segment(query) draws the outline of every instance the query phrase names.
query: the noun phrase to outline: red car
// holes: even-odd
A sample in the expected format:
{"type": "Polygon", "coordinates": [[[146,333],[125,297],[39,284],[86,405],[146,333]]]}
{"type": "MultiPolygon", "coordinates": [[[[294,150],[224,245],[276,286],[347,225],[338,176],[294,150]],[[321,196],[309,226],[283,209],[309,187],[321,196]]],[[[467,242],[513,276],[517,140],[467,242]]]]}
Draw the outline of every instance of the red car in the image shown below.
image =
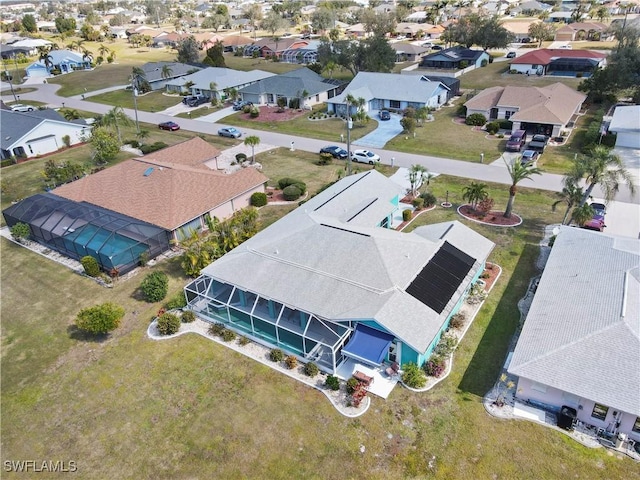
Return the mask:
{"type": "Polygon", "coordinates": [[[582,225],[582,228],[597,231],[602,232],[606,226],[603,219],[600,219],[595,217],[590,220],[586,222],[582,225]]]}
{"type": "Polygon", "coordinates": [[[180,126],[176,123],[172,121],[166,121],[168,122],[163,122],[158,125],[159,128],[163,130],[175,131],[180,129],[180,126]]]}

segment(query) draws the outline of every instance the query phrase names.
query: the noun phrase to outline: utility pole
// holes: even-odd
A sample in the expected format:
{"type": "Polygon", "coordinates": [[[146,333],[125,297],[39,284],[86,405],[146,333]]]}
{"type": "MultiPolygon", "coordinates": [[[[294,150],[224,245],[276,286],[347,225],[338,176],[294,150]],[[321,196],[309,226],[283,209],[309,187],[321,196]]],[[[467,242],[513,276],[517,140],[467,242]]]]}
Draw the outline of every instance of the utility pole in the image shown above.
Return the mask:
{"type": "MultiPolygon", "coordinates": [[[[6,63],[7,62],[3,61],[5,70],[5,75],[8,81],[9,81],[11,92],[14,98],[15,103],[16,102],[18,101],[13,87],[12,80],[12,74],[10,74],[7,68],[6,63]]],[[[15,69],[14,74],[16,70],[15,69]]]]}
{"type": "Polygon", "coordinates": [[[351,159],[350,138],[350,131],[352,127],[352,121],[350,111],[350,102],[349,98],[346,98],[347,112],[347,150],[348,154],[347,161],[347,175],[351,175],[351,159]]]}
{"type": "Polygon", "coordinates": [[[136,75],[132,73],[131,80],[132,90],[133,96],[134,106],[135,116],[136,128],[138,135],[140,132],[139,122],[138,118],[137,101],[137,97],[138,91],[137,86],[136,75]]]}

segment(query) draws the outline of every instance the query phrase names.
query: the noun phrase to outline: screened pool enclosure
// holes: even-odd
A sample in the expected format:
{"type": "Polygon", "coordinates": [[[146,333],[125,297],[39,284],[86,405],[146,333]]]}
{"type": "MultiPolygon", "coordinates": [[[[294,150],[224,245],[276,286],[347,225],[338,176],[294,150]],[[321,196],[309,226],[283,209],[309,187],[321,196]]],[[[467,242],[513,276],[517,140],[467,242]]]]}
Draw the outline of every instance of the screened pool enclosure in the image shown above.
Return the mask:
{"type": "Polygon", "coordinates": [[[31,239],[72,258],[79,259],[87,255],[94,257],[104,271],[109,272],[116,268],[120,274],[130,271],[139,264],[141,254],[146,252],[150,260],[169,248],[170,232],[161,228],[106,209],[83,202],[75,202],[50,193],[45,193],[32,196],[4,210],[3,215],[9,228],[18,223],[29,224],[31,231],[31,239]]]}
{"type": "Polygon", "coordinates": [[[294,353],[309,362],[314,362],[323,370],[330,373],[335,373],[336,367],[344,360],[341,351],[352,331],[351,325],[344,325],[321,319],[308,313],[293,309],[280,303],[216,280],[208,276],[201,276],[186,286],[185,291],[189,307],[202,318],[230,326],[235,330],[252,337],[257,341],[270,347],[278,346],[289,352],[294,353]]]}

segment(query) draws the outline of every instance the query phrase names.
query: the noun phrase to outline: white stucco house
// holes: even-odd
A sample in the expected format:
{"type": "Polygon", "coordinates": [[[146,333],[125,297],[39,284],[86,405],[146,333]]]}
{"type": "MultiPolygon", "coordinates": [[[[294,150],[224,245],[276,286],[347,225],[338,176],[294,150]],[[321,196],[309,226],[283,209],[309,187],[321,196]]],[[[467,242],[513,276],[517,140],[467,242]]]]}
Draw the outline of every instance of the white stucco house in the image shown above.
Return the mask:
{"type": "Polygon", "coordinates": [[[579,421],[595,426],[608,435],[624,434],[640,442],[640,376],[637,369],[640,364],[640,240],[566,226],[561,228],[553,246],[507,370],[512,375],[517,376],[516,398],[544,410],[558,412],[565,406],[574,410],[579,421]]]}
{"type": "Polygon", "coordinates": [[[623,147],[636,149],[640,149],[640,105],[632,106],[618,106],[616,107],[608,130],[617,134],[616,147],[623,147]]]}
{"type": "Polygon", "coordinates": [[[16,112],[9,110],[2,110],[0,117],[0,123],[2,132],[1,147],[1,158],[5,159],[13,156],[17,158],[30,158],[54,152],[66,146],[64,139],[68,135],[70,145],[75,145],[89,139],[91,135],[91,128],[82,121],[67,121],[57,112],[50,109],[36,110],[32,112],[16,112]]]}
{"type": "Polygon", "coordinates": [[[342,114],[346,114],[346,98],[350,95],[357,99],[364,98],[366,103],[364,107],[365,111],[388,109],[395,111],[400,111],[409,107],[418,108],[425,107],[438,108],[447,102],[449,88],[441,82],[432,80],[423,75],[403,75],[387,73],[359,72],[341,94],[328,100],[327,104],[328,112],[342,114]]]}

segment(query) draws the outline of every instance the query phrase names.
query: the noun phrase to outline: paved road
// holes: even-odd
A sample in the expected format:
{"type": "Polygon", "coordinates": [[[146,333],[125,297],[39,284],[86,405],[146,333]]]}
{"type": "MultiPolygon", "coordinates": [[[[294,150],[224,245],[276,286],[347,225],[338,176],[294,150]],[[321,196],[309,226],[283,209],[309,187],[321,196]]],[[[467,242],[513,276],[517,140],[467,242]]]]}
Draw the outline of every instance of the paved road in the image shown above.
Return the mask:
{"type": "MultiPolygon", "coordinates": [[[[504,166],[490,164],[498,159],[484,158],[484,164],[454,160],[424,155],[411,154],[389,150],[375,150],[381,157],[382,163],[402,167],[409,167],[414,164],[420,164],[434,172],[462,177],[480,181],[510,184],[510,178],[504,166]]],[[[60,86],[48,83],[34,86],[39,90],[29,93],[22,94],[21,98],[43,102],[54,108],[62,107],[62,102],[67,107],[103,114],[113,107],[74,97],[60,97],[55,93],[60,86]]],[[[258,135],[263,143],[289,148],[293,140],[295,148],[303,151],[316,152],[323,146],[331,142],[302,137],[297,137],[278,133],[242,128],[243,135],[258,135]]],[[[562,175],[545,173],[530,180],[522,182],[521,186],[560,192],[562,188],[562,175]]],[[[180,119],[179,123],[182,129],[199,133],[216,134],[220,124],[200,120],[180,119]]],[[[138,121],[154,124],[175,119],[167,114],[138,111],[138,121]]],[[[630,203],[640,207],[639,196],[632,197],[626,186],[615,196],[618,202],[630,203]]],[[[603,197],[602,191],[596,188],[594,192],[594,197],[603,197]]],[[[124,109],[131,118],[135,118],[135,112],[131,109],[124,109]]],[[[12,101],[11,95],[3,95],[2,100],[12,101]]],[[[0,84],[2,91],[8,90],[8,84],[0,84]]],[[[342,144],[337,138],[335,144],[342,144]]]]}

